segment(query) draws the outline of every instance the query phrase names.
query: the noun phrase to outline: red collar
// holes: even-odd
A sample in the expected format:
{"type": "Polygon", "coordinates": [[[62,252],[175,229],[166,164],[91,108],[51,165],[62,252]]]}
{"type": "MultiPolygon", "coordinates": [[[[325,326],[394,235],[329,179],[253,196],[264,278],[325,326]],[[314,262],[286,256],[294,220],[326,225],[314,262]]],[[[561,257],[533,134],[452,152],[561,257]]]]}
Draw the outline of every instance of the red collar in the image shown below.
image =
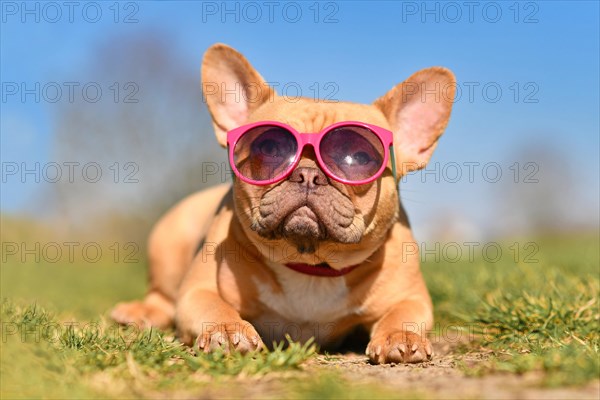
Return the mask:
{"type": "Polygon", "coordinates": [[[358,266],[356,265],[348,267],[338,270],[331,268],[328,264],[324,263],[316,265],[313,265],[301,263],[289,263],[283,265],[297,272],[302,273],[308,275],[324,277],[339,277],[345,275],[358,266]]]}

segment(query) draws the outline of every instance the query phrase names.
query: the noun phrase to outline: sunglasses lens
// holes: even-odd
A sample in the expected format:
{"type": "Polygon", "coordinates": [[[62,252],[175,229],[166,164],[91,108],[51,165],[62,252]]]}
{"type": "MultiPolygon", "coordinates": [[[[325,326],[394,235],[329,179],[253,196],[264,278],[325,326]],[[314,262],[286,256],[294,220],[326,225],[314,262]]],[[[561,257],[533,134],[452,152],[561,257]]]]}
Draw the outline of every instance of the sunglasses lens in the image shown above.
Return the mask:
{"type": "Polygon", "coordinates": [[[240,137],[234,148],[234,160],[235,166],[243,177],[256,181],[268,181],[283,175],[295,161],[298,145],[295,136],[285,129],[280,127],[267,125],[256,127],[249,130],[240,137]]]}
{"type": "Polygon", "coordinates": [[[385,152],[383,144],[377,135],[372,131],[366,128],[358,126],[344,126],[333,130],[327,133],[321,141],[320,146],[321,157],[324,163],[331,173],[337,177],[349,181],[359,181],[366,180],[374,176],[381,168],[383,163],[385,152]]]}

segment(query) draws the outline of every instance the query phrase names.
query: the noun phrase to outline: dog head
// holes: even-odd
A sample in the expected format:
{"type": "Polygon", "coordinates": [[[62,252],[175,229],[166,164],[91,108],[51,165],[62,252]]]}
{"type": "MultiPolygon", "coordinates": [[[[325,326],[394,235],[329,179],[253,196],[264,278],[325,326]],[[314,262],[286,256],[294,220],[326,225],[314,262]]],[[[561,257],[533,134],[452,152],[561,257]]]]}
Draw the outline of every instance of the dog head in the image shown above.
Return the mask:
{"type": "Polygon", "coordinates": [[[454,97],[455,79],[449,70],[437,67],[421,70],[369,105],[340,102],[324,102],[317,99],[299,98],[290,99],[278,95],[240,53],[222,43],[208,49],[203,59],[202,76],[204,97],[212,117],[217,139],[222,146],[227,147],[227,131],[246,124],[261,121],[276,121],[284,123],[303,133],[317,133],[335,123],[343,121],[358,121],[382,127],[393,132],[393,147],[397,176],[394,177],[391,158],[383,174],[371,183],[359,185],[346,185],[329,178],[320,168],[313,148],[306,146],[296,168],[286,179],[270,185],[258,186],[235,179],[233,188],[235,213],[246,234],[267,260],[279,263],[302,263],[314,265],[325,263],[338,270],[363,262],[383,243],[390,228],[397,221],[400,210],[397,179],[407,173],[425,166],[448,122],[454,97]]]}

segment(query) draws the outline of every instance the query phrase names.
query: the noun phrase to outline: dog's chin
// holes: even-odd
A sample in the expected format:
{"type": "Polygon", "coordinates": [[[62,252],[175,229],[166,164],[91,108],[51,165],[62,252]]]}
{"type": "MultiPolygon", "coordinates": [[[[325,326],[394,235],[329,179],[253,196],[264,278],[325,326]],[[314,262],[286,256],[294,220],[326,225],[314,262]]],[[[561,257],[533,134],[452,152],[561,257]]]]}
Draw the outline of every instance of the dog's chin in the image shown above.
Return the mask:
{"type": "Polygon", "coordinates": [[[296,247],[299,253],[314,253],[316,249],[319,240],[325,239],[326,234],[326,230],[316,214],[308,206],[303,206],[288,215],[282,223],[282,237],[296,247]]]}

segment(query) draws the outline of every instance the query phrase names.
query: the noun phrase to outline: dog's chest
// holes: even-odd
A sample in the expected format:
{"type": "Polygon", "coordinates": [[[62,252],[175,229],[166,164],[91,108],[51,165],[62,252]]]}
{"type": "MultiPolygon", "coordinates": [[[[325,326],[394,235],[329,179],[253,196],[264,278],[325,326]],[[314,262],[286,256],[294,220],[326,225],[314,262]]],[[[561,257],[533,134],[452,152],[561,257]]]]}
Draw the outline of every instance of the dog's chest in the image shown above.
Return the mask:
{"type": "Polygon", "coordinates": [[[270,310],[281,318],[294,323],[332,323],[352,313],[349,303],[349,291],[344,278],[334,278],[305,275],[294,271],[280,268],[277,272],[277,278],[281,289],[276,291],[271,286],[260,282],[255,282],[263,308],[270,310]]]}

